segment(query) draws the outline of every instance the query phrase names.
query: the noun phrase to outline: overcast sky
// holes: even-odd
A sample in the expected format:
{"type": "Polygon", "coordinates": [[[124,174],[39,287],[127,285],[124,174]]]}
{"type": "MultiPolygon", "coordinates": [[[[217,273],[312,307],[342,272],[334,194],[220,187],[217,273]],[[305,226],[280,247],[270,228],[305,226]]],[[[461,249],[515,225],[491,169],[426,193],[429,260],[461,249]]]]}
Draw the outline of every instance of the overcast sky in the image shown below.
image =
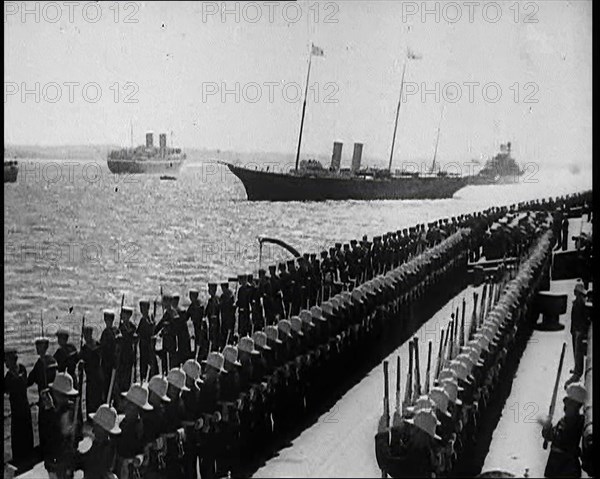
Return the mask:
{"type": "Polygon", "coordinates": [[[134,126],[135,143],[142,143],[145,130],[173,132],[173,142],[183,147],[295,153],[310,42],[324,49],[325,57],[313,57],[302,152],[330,153],[333,140],[344,141],[344,161],[349,158],[354,140],[365,143],[364,157],[388,158],[402,69],[408,46],[423,59],[408,61],[405,78],[408,95],[401,108],[395,154],[398,161],[432,157],[444,96],[447,100],[442,121],[438,157],[442,163],[493,154],[501,141],[512,140],[518,160],[591,165],[592,65],[592,1],[499,2],[500,10],[478,1],[471,12],[465,2],[455,2],[462,12],[457,22],[457,8],[433,1],[426,6],[439,14],[422,15],[423,3],[394,1],[300,2],[299,9],[284,2],[227,3],[232,13],[222,17],[220,2],[119,4],[107,2],[83,12],[84,3],[75,5],[71,20],[68,6],[58,2],[62,10],[31,2],[28,6],[33,12],[23,16],[21,1],[5,4],[4,62],[5,66],[5,144],[76,144],[103,143],[130,144],[130,120],[134,126]],[[462,97],[454,102],[452,81],[461,86],[462,97]],[[240,92],[221,98],[222,87],[234,91],[238,83],[240,92]],[[23,87],[35,91],[37,81],[40,98],[31,93],[22,98],[23,87]],[[421,98],[421,89],[437,90],[441,93],[421,98]],[[471,103],[466,82],[476,82],[471,103]],[[66,82],[80,82],[72,87],[72,102],[66,82]],[[52,104],[58,92],[54,82],[60,86],[61,99],[52,104]],[[260,86],[261,98],[252,103],[259,92],[253,82],[260,86]],[[92,102],[99,90],[103,97],[92,102]]]}

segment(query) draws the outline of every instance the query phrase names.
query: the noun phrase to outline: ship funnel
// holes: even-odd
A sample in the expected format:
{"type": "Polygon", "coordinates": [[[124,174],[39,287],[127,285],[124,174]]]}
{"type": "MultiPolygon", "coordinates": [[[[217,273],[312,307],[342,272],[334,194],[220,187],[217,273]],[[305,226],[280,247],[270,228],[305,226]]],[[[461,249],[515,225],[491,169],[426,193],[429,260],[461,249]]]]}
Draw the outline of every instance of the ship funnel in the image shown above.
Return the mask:
{"type": "Polygon", "coordinates": [[[147,134],[146,132],[146,148],[147,146],[149,148],[153,146],[153,134],[152,132],[148,132],[147,134]]]}
{"type": "Polygon", "coordinates": [[[330,166],[331,171],[338,172],[340,169],[341,162],[341,158],[343,143],[341,142],[334,142],[333,147],[333,152],[331,162],[331,168],[330,166]]]}
{"type": "Polygon", "coordinates": [[[167,145],[167,136],[165,133],[161,133],[159,136],[159,145],[161,149],[166,149],[167,145]]]}
{"type": "Polygon", "coordinates": [[[354,148],[352,161],[351,170],[354,174],[354,172],[358,172],[360,169],[362,153],[363,145],[362,143],[354,143],[354,148]]]}

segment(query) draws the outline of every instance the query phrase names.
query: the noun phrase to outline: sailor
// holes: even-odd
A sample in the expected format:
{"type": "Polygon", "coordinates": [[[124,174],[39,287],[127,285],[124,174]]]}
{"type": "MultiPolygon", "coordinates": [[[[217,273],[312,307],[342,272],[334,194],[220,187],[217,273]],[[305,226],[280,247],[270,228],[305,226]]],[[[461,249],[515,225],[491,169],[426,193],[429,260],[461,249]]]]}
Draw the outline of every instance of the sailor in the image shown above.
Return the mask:
{"type": "Polygon", "coordinates": [[[73,344],[68,342],[69,334],[68,330],[61,328],[56,333],[58,348],[54,354],[54,357],[57,363],[58,372],[68,372],[74,380],[74,387],[77,387],[76,368],[77,361],[79,360],[77,349],[73,344]]]}
{"type": "Polygon", "coordinates": [[[200,341],[203,318],[204,318],[204,309],[199,299],[198,300],[199,292],[197,289],[190,289],[189,294],[190,304],[187,310],[187,317],[191,320],[194,330],[194,339],[195,349],[197,349],[200,341]]]}
{"type": "MultiPolygon", "coordinates": [[[[377,462],[381,470],[393,477],[434,477],[434,472],[437,466],[435,452],[442,438],[436,434],[437,418],[431,409],[422,409],[416,411],[413,418],[403,420],[408,429],[401,436],[395,434],[391,437],[407,437],[407,442],[403,444],[389,444],[389,438],[388,417],[384,414],[379,421],[378,432],[375,438],[377,462]]],[[[400,424],[393,424],[392,428],[401,428],[400,424]]]]}
{"type": "Polygon", "coordinates": [[[277,269],[276,265],[269,265],[270,294],[272,298],[273,306],[274,321],[277,321],[283,318],[285,314],[285,307],[283,303],[283,298],[281,288],[281,280],[277,273],[277,269]]]}
{"type": "Polygon", "coordinates": [[[299,312],[301,307],[302,301],[302,287],[301,278],[296,268],[294,260],[289,260],[287,263],[287,268],[289,276],[289,293],[290,297],[289,299],[291,306],[291,314],[296,316],[299,312]]]}
{"type": "Polygon", "coordinates": [[[221,323],[220,340],[219,344],[221,349],[227,344],[229,344],[233,341],[235,324],[235,301],[228,282],[223,282],[221,285],[221,295],[219,304],[220,310],[221,323]]]}
{"type": "Polygon", "coordinates": [[[153,340],[155,325],[154,316],[149,314],[149,308],[150,304],[148,300],[141,300],[139,303],[141,317],[137,327],[137,334],[139,338],[140,368],[140,376],[144,381],[148,375],[155,376],[158,372],[158,366],[155,353],[153,340]]]}
{"type": "Polygon", "coordinates": [[[120,393],[124,399],[122,403],[124,418],[120,423],[120,427],[122,432],[117,442],[117,453],[118,455],[117,466],[118,475],[119,479],[131,479],[138,477],[143,460],[144,446],[144,437],[142,415],[143,411],[150,411],[154,408],[148,403],[148,396],[149,392],[147,386],[136,383],[130,386],[128,391],[120,393]]]}
{"type": "Polygon", "coordinates": [[[586,291],[582,280],[578,279],[575,286],[574,291],[575,298],[571,310],[571,325],[570,329],[572,340],[574,359],[574,367],[572,371],[572,375],[567,381],[566,386],[579,380],[583,374],[585,343],[587,337],[589,326],[589,322],[586,311],[585,302],[586,291]]]}
{"type": "Polygon", "coordinates": [[[168,384],[166,377],[161,375],[154,375],[150,380],[148,384],[149,395],[148,401],[153,408],[151,411],[142,411],[143,429],[143,440],[146,459],[144,466],[143,475],[144,479],[158,479],[162,478],[165,467],[164,456],[166,449],[164,441],[161,436],[167,432],[167,426],[165,416],[165,405],[170,402],[170,398],[167,396],[168,384]]]}
{"type": "Polygon", "coordinates": [[[191,340],[188,325],[187,309],[183,308],[177,308],[177,315],[174,321],[174,329],[177,340],[177,360],[175,365],[180,365],[182,364],[193,356],[191,348],[191,340]]]}
{"type": "Polygon", "coordinates": [[[169,371],[169,367],[177,362],[177,337],[174,328],[175,317],[177,314],[173,307],[173,295],[164,294],[162,299],[163,309],[163,316],[159,322],[156,325],[154,333],[155,336],[162,335],[162,349],[160,352],[160,357],[162,364],[162,371],[169,371]]]}
{"type": "Polygon", "coordinates": [[[570,477],[581,478],[580,445],[584,422],[584,418],[580,411],[586,400],[587,392],[582,383],[572,383],[567,387],[566,396],[563,401],[565,416],[553,427],[549,418],[539,422],[543,425],[542,436],[553,444],[549,455],[544,474],[547,478],[570,477]]]}
{"type": "Polygon", "coordinates": [[[116,384],[119,391],[127,391],[132,382],[132,369],[136,362],[136,356],[137,340],[136,327],[131,318],[133,314],[133,308],[125,306],[121,309],[119,329],[121,336],[121,345],[120,360],[116,377],[116,384]]]}
{"type": "Polygon", "coordinates": [[[217,350],[219,346],[220,320],[219,313],[220,315],[219,299],[216,295],[217,287],[217,283],[209,283],[208,286],[209,298],[206,305],[205,314],[208,321],[210,345],[211,350],[217,350]]]}
{"type": "Polygon", "coordinates": [[[221,381],[221,377],[228,372],[223,368],[224,362],[224,356],[218,352],[214,351],[209,354],[207,358],[203,363],[205,366],[202,389],[202,409],[204,421],[204,426],[202,432],[206,435],[202,445],[201,453],[200,474],[202,478],[212,479],[216,477],[216,466],[217,452],[223,445],[223,441],[220,422],[222,417],[219,408],[221,381]],[[208,441],[206,436],[209,432],[215,441],[208,441]]]}
{"type": "Polygon", "coordinates": [[[121,431],[119,425],[121,419],[118,415],[116,410],[107,404],[102,404],[95,412],[88,414],[92,422],[92,428],[91,435],[85,436],[83,440],[79,443],[79,454],[77,459],[78,469],[82,469],[84,474],[84,479],[112,479],[118,477],[111,472],[116,459],[116,443],[121,431]],[[80,450],[85,448],[86,442],[88,446],[91,441],[91,447],[86,451],[80,450]]]}
{"type": "Polygon", "coordinates": [[[217,451],[217,473],[220,478],[230,472],[234,478],[239,474],[240,437],[240,401],[238,401],[241,392],[239,377],[239,371],[242,365],[238,360],[238,350],[236,346],[227,344],[223,350],[224,364],[224,368],[227,372],[221,379],[220,384],[222,415],[222,430],[224,447],[217,451]]]}
{"type": "MultiPolygon", "coordinates": [[[[105,379],[104,388],[105,386],[104,396],[107,397],[110,380],[113,371],[117,366],[117,341],[121,339],[121,334],[118,328],[114,325],[115,313],[111,310],[104,310],[103,315],[105,324],[105,328],[102,333],[100,338],[101,358],[101,364],[103,375],[105,379]]],[[[107,402],[110,402],[110,398],[107,398],[107,402]]]]}
{"type": "Polygon", "coordinates": [[[48,338],[43,337],[35,338],[35,343],[36,351],[39,357],[34,365],[27,378],[27,388],[36,383],[38,389],[39,403],[38,424],[40,443],[40,448],[44,451],[48,435],[47,429],[52,427],[52,416],[54,407],[48,385],[54,381],[57,371],[57,364],[54,358],[47,353],[49,342],[48,338]]]}
{"type": "Polygon", "coordinates": [[[182,423],[185,419],[185,406],[181,394],[190,390],[186,385],[186,374],[179,368],[172,368],[167,375],[168,386],[167,395],[170,400],[166,405],[165,410],[165,419],[166,429],[162,437],[166,445],[166,453],[164,458],[165,464],[165,470],[162,476],[168,479],[180,479],[184,477],[183,459],[184,451],[183,443],[184,433],[182,423]]]}
{"type": "Polygon", "coordinates": [[[562,233],[562,241],[561,248],[562,246],[562,251],[567,251],[568,241],[569,220],[568,215],[565,214],[564,218],[563,218],[561,227],[562,233]]]}
{"type": "Polygon", "coordinates": [[[242,274],[237,276],[239,285],[237,295],[236,306],[238,310],[238,335],[241,337],[248,335],[250,331],[250,289],[247,280],[247,275],[242,274]]]}
{"type": "Polygon", "coordinates": [[[27,396],[27,372],[23,364],[18,362],[18,355],[16,349],[10,348],[5,348],[4,353],[4,361],[7,371],[4,377],[4,394],[9,394],[10,408],[12,463],[19,465],[30,457],[33,449],[33,434],[31,414],[29,403],[27,396]]]}
{"type": "Polygon", "coordinates": [[[254,371],[254,367],[252,357],[261,354],[255,349],[253,339],[249,337],[243,337],[239,339],[238,348],[238,359],[241,363],[240,374],[240,388],[242,392],[241,397],[243,404],[240,420],[241,450],[244,460],[250,459],[255,451],[257,445],[252,441],[254,429],[259,421],[255,408],[256,404],[256,392],[253,387],[257,381],[254,371]]]}
{"type": "MultiPolygon", "coordinates": [[[[256,279],[251,285],[251,298],[252,326],[252,331],[258,331],[263,329],[265,324],[264,312],[263,305],[263,298],[261,295],[260,282],[259,284],[260,279],[256,279]]],[[[264,270],[261,271],[264,278],[264,270]]]]}
{"type": "Polygon", "coordinates": [[[105,379],[101,365],[102,360],[100,343],[93,338],[94,327],[88,325],[83,328],[84,343],[81,348],[79,357],[83,360],[86,382],[86,406],[88,410],[95,411],[103,402],[105,394],[104,385],[105,379]]]}
{"type": "Polygon", "coordinates": [[[289,272],[287,271],[287,267],[285,261],[278,264],[279,272],[280,285],[282,297],[284,311],[282,317],[286,317],[289,313],[291,306],[291,283],[292,279],[289,272]]]}
{"type": "Polygon", "coordinates": [[[50,385],[53,407],[49,411],[49,423],[44,432],[45,436],[42,451],[44,462],[44,466],[50,478],[65,479],[71,479],[75,468],[74,409],[71,399],[78,395],[78,391],[73,388],[73,381],[70,375],[66,373],[56,373],[54,380],[50,385]]]}
{"type": "Polygon", "coordinates": [[[189,390],[181,393],[185,409],[185,417],[182,422],[186,439],[184,445],[184,459],[185,477],[191,479],[197,478],[197,474],[199,455],[199,442],[196,436],[196,425],[198,420],[201,416],[203,406],[200,388],[203,383],[201,377],[201,365],[194,359],[189,359],[183,364],[182,369],[186,375],[186,385],[189,390]]]}

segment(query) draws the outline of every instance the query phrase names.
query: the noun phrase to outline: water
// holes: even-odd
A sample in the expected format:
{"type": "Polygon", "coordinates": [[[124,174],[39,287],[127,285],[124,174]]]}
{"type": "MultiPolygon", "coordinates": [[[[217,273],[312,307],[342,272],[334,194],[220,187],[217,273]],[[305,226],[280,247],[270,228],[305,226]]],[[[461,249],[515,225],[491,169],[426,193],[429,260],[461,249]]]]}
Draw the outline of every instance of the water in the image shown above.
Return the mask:
{"type": "MultiPolygon", "coordinates": [[[[18,348],[21,360],[29,370],[35,360],[33,338],[41,333],[40,316],[42,311],[46,335],[52,335],[60,326],[70,329],[73,341],[78,342],[82,316],[86,316],[86,323],[98,328],[95,336],[99,338],[103,308],[119,309],[121,297],[125,293],[125,304],[136,308],[140,298],[156,298],[161,290],[182,295],[181,304],[187,304],[187,291],[194,286],[205,294],[208,281],[221,282],[240,273],[256,272],[258,268],[258,235],[279,237],[303,252],[319,252],[339,241],[344,242],[367,235],[371,236],[440,218],[534,198],[553,196],[591,188],[591,174],[573,174],[566,169],[539,172],[536,183],[490,186],[471,186],[457,192],[453,199],[430,201],[395,201],[293,202],[285,203],[247,202],[242,184],[225,168],[189,160],[176,181],[162,181],[156,176],[114,176],[104,164],[81,161],[75,166],[65,162],[43,162],[22,160],[18,182],[4,185],[5,203],[5,278],[4,323],[5,343],[18,348]]],[[[264,245],[262,267],[289,257],[287,252],[264,245]]]]}

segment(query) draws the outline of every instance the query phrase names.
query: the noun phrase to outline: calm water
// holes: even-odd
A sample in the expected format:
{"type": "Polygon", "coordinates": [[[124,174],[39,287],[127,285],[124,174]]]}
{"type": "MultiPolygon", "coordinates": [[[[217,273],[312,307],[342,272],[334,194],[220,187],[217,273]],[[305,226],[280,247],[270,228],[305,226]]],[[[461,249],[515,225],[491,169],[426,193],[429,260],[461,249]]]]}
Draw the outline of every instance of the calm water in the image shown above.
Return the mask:
{"type": "MultiPolygon", "coordinates": [[[[101,327],[102,308],[119,308],[121,296],[125,292],[125,304],[136,308],[140,298],[157,298],[161,285],[164,292],[179,293],[185,305],[190,287],[200,288],[204,295],[208,281],[222,281],[243,272],[255,272],[258,268],[258,234],[282,238],[303,252],[318,252],[338,241],[348,241],[366,234],[370,236],[439,218],[533,198],[564,194],[591,188],[591,174],[581,173],[574,175],[567,170],[543,171],[536,176],[538,183],[497,186],[471,186],[458,192],[450,200],[298,203],[247,202],[242,184],[226,168],[189,161],[182,170],[177,181],[162,181],[157,177],[113,176],[103,164],[81,161],[77,166],[64,162],[28,162],[22,161],[18,183],[4,185],[5,204],[4,211],[5,269],[4,330],[6,343],[19,348],[22,360],[29,370],[34,360],[33,338],[41,333],[40,315],[43,311],[46,334],[52,334],[60,326],[72,330],[74,340],[78,341],[82,315],[86,315],[86,323],[101,327]]],[[[265,247],[263,251],[263,266],[285,257],[287,253],[265,247]]]]}

